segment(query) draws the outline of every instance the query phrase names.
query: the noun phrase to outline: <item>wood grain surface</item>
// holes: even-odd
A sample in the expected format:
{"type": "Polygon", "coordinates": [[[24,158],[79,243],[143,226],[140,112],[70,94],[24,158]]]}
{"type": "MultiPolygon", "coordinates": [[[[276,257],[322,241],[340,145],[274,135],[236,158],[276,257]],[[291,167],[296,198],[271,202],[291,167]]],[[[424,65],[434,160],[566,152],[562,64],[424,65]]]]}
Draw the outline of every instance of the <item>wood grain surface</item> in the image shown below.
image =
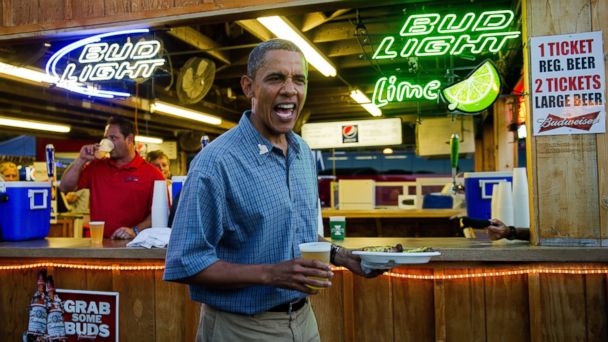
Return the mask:
{"type": "MultiPolygon", "coordinates": [[[[560,239],[564,240],[563,244],[575,244],[577,239],[594,240],[596,245],[600,246],[602,235],[600,231],[600,191],[606,194],[605,185],[599,190],[602,183],[600,176],[605,178],[606,174],[599,165],[606,165],[605,146],[598,147],[598,142],[606,144],[603,135],[583,134],[576,135],[534,136],[527,140],[531,147],[531,167],[533,168],[532,189],[534,193],[533,226],[536,227],[534,241],[540,244],[560,244],[560,239]]],[[[526,7],[524,21],[526,27],[524,37],[525,41],[531,37],[586,32],[593,30],[592,19],[601,16],[605,17],[605,6],[589,0],[561,0],[553,1],[529,0],[521,3],[526,7]],[[599,6],[603,6],[604,13],[598,15],[599,6]]],[[[606,27],[606,21],[599,20],[596,25],[606,27]]],[[[527,122],[534,120],[534,111],[532,110],[527,122]]],[[[530,63],[527,58],[524,63],[530,63]]]]}
{"type": "MultiPolygon", "coordinates": [[[[459,279],[439,279],[440,277],[533,267],[608,267],[608,263],[592,264],[554,263],[550,264],[484,263],[432,263],[422,265],[397,267],[393,274],[367,279],[354,275],[348,271],[336,270],[332,288],[324,290],[310,298],[318,323],[322,341],[560,341],[605,341],[608,337],[608,290],[606,274],[522,274],[507,276],[490,276],[459,279]],[[410,279],[401,276],[429,276],[429,279],[410,279]]],[[[82,290],[115,291],[120,293],[120,341],[194,341],[199,318],[200,304],[190,301],[186,285],[162,282],[162,271],[87,270],[57,267],[47,269],[54,277],[58,288],[82,290]]],[[[0,270],[0,317],[4,318],[0,330],[0,341],[16,341],[27,328],[28,306],[35,289],[37,269],[0,270]]],[[[84,259],[85,263],[91,265],[131,265],[151,264],[151,261],[126,260],[116,264],[106,260],[84,259]]],[[[23,260],[1,258],[0,266],[23,264],[23,260]]]]}

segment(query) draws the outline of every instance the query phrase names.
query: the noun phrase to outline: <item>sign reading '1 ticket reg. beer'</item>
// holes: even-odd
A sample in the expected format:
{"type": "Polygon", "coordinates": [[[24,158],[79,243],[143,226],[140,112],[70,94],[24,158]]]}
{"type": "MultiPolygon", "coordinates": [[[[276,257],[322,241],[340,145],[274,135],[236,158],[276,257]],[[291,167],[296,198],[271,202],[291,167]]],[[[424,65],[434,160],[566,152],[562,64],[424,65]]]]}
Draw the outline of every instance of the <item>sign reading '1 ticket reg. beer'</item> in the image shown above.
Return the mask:
{"type": "Polygon", "coordinates": [[[118,335],[119,301],[119,292],[113,292],[88,291],[80,290],[56,289],[61,299],[64,312],[65,331],[69,341],[87,340],[104,341],[119,341],[118,335]]]}
{"type": "Polygon", "coordinates": [[[606,97],[604,59],[602,31],[576,34],[536,37],[530,38],[531,64],[531,105],[533,116],[533,135],[584,134],[605,132],[605,107],[606,97]]]}

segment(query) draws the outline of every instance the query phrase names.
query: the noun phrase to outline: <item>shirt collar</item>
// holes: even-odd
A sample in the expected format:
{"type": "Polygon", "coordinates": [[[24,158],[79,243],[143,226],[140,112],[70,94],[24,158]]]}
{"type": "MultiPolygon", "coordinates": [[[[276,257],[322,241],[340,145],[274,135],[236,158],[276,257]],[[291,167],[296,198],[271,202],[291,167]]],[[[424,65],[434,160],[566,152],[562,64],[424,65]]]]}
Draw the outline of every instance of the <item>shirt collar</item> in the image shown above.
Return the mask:
{"type": "Polygon", "coordinates": [[[119,169],[137,169],[144,161],[144,159],[140,156],[138,152],[135,152],[135,156],[130,162],[126,164],[121,167],[118,167],[115,160],[109,159],[108,160],[109,165],[119,169]]]}
{"type": "MultiPolygon", "coordinates": [[[[238,126],[241,130],[245,138],[245,143],[249,148],[250,151],[257,156],[257,160],[261,164],[270,156],[273,149],[278,149],[255,128],[251,122],[250,115],[251,117],[251,110],[247,110],[243,113],[238,126]]],[[[286,134],[289,153],[293,153],[298,157],[300,153],[300,147],[294,133],[291,131],[286,134]]]]}

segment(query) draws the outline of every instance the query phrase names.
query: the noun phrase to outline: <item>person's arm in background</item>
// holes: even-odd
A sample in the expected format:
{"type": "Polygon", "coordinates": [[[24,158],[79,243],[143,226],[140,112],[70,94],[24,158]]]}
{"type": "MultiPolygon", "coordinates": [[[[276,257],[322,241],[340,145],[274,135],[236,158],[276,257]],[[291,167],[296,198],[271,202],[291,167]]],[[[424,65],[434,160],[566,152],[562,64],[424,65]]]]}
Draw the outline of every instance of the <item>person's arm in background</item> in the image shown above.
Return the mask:
{"type": "Polygon", "coordinates": [[[151,213],[142,221],[133,227],[120,227],[112,234],[111,239],[130,239],[134,238],[137,234],[143,230],[151,227],[151,213]],[[137,231],[136,233],[135,228],[137,231]]]}
{"type": "Polygon", "coordinates": [[[89,145],[85,145],[81,148],[79,156],[64,172],[61,179],[59,190],[63,192],[69,192],[74,191],[78,188],[78,183],[82,169],[85,164],[95,159],[95,151],[99,148],[98,144],[93,144],[89,145]]]}
{"type": "Polygon", "coordinates": [[[496,240],[504,238],[511,240],[515,239],[524,240],[530,240],[530,233],[529,229],[510,227],[506,226],[503,222],[497,219],[490,219],[491,224],[487,227],[488,235],[491,240],[496,240]]]}

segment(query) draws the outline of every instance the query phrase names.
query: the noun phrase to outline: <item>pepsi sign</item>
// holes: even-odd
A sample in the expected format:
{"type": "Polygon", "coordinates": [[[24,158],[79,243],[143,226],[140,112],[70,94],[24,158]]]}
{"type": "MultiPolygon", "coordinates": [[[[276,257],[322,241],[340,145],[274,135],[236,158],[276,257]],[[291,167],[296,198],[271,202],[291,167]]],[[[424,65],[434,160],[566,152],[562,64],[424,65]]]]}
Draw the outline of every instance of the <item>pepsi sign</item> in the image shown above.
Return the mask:
{"type": "Polygon", "coordinates": [[[342,139],[343,143],[357,143],[358,141],[358,126],[356,125],[344,125],[346,126],[342,126],[342,139]]]}

